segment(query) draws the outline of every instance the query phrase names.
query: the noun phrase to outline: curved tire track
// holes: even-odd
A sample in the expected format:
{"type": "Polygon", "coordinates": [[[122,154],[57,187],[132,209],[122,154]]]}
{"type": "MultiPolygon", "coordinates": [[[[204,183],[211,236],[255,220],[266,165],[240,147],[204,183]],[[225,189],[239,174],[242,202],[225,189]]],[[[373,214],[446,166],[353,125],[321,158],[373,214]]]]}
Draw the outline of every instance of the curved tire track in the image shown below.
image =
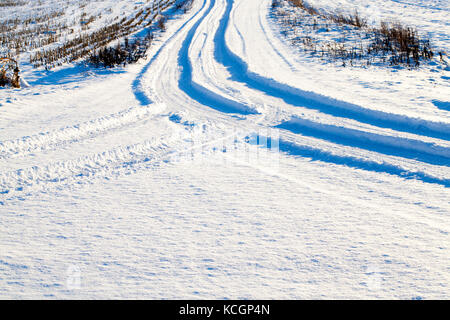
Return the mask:
{"type": "Polygon", "coordinates": [[[228,99],[213,92],[193,81],[192,76],[192,64],[189,57],[189,50],[194,36],[200,24],[209,13],[216,3],[215,0],[210,0],[210,4],[202,16],[189,31],[183,43],[179,54],[178,63],[182,70],[178,84],[180,89],[184,91],[188,96],[202,104],[208,106],[221,112],[228,113],[252,114],[257,113],[248,107],[235,101],[228,99]]]}

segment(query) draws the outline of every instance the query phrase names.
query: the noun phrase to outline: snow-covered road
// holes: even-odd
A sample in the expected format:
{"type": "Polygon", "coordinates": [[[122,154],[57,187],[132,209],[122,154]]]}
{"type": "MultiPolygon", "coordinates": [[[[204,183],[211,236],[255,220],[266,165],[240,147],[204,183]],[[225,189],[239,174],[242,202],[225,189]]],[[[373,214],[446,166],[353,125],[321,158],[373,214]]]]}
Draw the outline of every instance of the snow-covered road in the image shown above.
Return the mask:
{"type": "MultiPolygon", "coordinates": [[[[388,81],[384,71],[369,71],[355,79],[351,72],[333,71],[333,66],[307,65],[281,37],[270,16],[271,0],[195,0],[190,13],[169,21],[167,30],[150,50],[147,61],[113,74],[86,74],[86,78],[51,85],[41,84],[19,91],[0,91],[0,254],[0,298],[289,298],[450,298],[450,118],[448,110],[433,107],[432,97],[445,102],[450,97],[440,91],[399,93],[400,88],[369,88],[364,81],[388,81]]],[[[444,82],[450,70],[440,70],[444,82]]],[[[400,86],[413,87],[408,81],[400,86]]]]}

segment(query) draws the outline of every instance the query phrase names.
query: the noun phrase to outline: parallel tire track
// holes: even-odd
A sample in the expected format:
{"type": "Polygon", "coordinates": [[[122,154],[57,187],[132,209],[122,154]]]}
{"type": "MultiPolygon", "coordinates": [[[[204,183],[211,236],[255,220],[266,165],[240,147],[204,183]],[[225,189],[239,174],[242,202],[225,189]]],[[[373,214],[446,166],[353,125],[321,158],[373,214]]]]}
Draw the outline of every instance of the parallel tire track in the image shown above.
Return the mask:
{"type": "Polygon", "coordinates": [[[232,76],[233,80],[243,83],[250,88],[263,92],[271,96],[279,98],[291,105],[296,106],[304,107],[337,117],[352,119],[362,123],[384,128],[427,136],[444,140],[450,141],[450,124],[436,122],[413,118],[397,114],[388,113],[376,110],[368,109],[355,105],[339,101],[293,87],[262,76],[249,70],[247,63],[230,50],[225,40],[225,34],[229,24],[230,16],[234,4],[234,0],[227,0],[225,13],[222,17],[214,39],[215,45],[214,55],[216,60],[226,68],[232,76]]]}
{"type": "Polygon", "coordinates": [[[113,130],[130,126],[148,118],[152,115],[162,111],[165,107],[164,105],[154,105],[147,107],[134,107],[121,111],[117,113],[102,117],[82,123],[52,131],[39,133],[31,136],[27,136],[12,140],[0,142],[0,159],[5,159],[9,158],[22,157],[33,152],[47,150],[90,138],[94,138],[100,135],[105,134],[113,130]]]}

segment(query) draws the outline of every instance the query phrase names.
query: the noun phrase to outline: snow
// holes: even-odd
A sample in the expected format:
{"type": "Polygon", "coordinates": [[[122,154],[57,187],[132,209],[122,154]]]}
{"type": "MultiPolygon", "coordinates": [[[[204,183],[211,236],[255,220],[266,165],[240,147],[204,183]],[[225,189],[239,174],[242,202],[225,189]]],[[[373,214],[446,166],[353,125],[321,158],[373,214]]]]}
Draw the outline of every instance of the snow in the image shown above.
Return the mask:
{"type": "MultiPolygon", "coordinates": [[[[281,28],[271,13],[271,0],[194,0],[193,8],[185,14],[177,13],[170,17],[165,33],[158,33],[145,59],[134,65],[107,70],[94,69],[79,63],[64,65],[48,72],[25,66],[22,76],[29,85],[21,89],[0,89],[0,298],[12,298],[237,299],[356,299],[365,298],[422,299],[449,298],[450,289],[450,169],[449,68],[436,59],[428,66],[415,70],[373,66],[368,68],[344,67],[301,53],[281,35],[281,28]]],[[[448,50],[448,1],[378,1],[326,1],[308,1],[325,10],[357,7],[361,14],[380,19],[397,18],[426,30],[439,48],[448,50]]],[[[138,2],[91,1],[83,10],[90,14],[101,12],[104,20],[95,20],[94,29],[121,11],[132,17],[138,2]]],[[[40,1],[49,9],[56,0],[40,1]]]]}

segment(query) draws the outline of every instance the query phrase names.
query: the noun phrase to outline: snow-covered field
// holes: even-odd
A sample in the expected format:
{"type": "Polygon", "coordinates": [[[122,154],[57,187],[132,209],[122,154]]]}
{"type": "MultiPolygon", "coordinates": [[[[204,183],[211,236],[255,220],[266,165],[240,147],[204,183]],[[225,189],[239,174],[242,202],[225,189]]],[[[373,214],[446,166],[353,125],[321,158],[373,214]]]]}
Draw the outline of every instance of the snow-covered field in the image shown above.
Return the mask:
{"type": "MultiPolygon", "coordinates": [[[[47,72],[27,65],[27,55],[22,55],[23,77],[31,86],[20,89],[0,89],[0,298],[202,298],[235,299],[378,298],[415,299],[450,298],[450,67],[436,57],[425,66],[413,70],[376,66],[361,68],[328,63],[298,51],[281,34],[282,28],[271,15],[271,0],[194,0],[191,11],[171,15],[165,33],[158,32],[147,59],[132,65],[105,70],[94,69],[81,64],[65,64],[47,72]]],[[[449,1],[390,1],[316,0],[310,3],[325,10],[356,8],[375,23],[381,19],[398,19],[427,32],[437,49],[449,52],[449,1]]],[[[130,17],[147,1],[92,1],[82,10],[102,14],[92,28],[122,12],[130,17]]],[[[40,1],[50,9],[57,0],[40,1]]]]}

